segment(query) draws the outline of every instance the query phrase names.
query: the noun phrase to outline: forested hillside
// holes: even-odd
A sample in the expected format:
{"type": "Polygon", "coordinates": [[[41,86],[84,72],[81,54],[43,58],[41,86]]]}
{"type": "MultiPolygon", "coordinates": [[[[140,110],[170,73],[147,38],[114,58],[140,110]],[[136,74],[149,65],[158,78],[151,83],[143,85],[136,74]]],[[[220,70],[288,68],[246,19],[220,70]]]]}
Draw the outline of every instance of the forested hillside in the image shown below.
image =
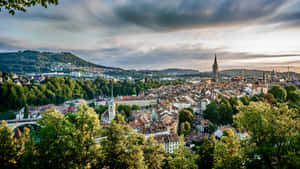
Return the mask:
{"type": "Polygon", "coordinates": [[[147,89],[160,87],[161,85],[176,84],[184,83],[181,81],[161,81],[149,80],[145,82],[139,81],[136,82],[126,81],[121,82],[121,81],[114,82],[98,78],[94,81],[79,79],[73,79],[66,77],[51,77],[47,79],[40,84],[36,84],[27,86],[17,85],[9,81],[5,81],[4,83],[0,83],[0,111],[3,110],[12,109],[16,110],[22,108],[26,104],[31,105],[58,104],[62,103],[67,100],[79,98],[92,99],[99,95],[110,96],[112,83],[113,83],[114,93],[115,96],[126,95],[131,95],[138,94],[142,91],[147,89]]]}
{"type": "Polygon", "coordinates": [[[72,64],[73,66],[82,67],[96,67],[100,68],[113,69],[113,68],[106,67],[90,63],[76,56],[71,53],[64,52],[62,53],[42,52],[36,51],[32,51],[26,50],[28,51],[23,51],[7,53],[0,53],[0,71],[5,72],[23,73],[44,72],[49,72],[51,68],[51,66],[61,63],[62,64],[72,64]]]}

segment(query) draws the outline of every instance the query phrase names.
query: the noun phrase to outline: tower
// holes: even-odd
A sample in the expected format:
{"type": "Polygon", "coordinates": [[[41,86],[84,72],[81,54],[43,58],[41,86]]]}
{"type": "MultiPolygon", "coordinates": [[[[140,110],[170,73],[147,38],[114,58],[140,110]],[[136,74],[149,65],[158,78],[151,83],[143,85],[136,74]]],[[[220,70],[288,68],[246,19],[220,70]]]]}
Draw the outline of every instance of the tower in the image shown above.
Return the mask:
{"type": "Polygon", "coordinates": [[[213,71],[213,78],[215,82],[219,82],[219,69],[218,68],[217,57],[215,53],[214,63],[212,67],[213,71]]]}
{"type": "Polygon", "coordinates": [[[113,82],[112,82],[111,97],[111,99],[108,104],[108,110],[109,116],[108,119],[110,123],[114,118],[115,116],[115,107],[113,93],[113,82]]]}

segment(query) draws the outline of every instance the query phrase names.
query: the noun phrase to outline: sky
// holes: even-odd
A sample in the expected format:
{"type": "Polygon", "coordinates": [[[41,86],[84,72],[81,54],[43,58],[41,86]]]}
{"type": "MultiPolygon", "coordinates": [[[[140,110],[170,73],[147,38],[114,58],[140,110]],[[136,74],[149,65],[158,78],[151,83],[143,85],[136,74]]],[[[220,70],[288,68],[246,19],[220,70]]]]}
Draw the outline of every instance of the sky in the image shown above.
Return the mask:
{"type": "Polygon", "coordinates": [[[51,6],[45,9],[39,6],[27,8],[27,12],[18,12],[13,16],[6,11],[0,12],[0,52],[10,52],[29,49],[34,50],[60,52],[71,52],[91,62],[101,65],[119,67],[126,69],[157,69],[176,68],[195,69],[201,71],[210,71],[212,67],[214,54],[217,53],[220,70],[242,68],[287,71],[289,65],[292,71],[300,72],[300,0],[162,0],[60,0],[58,6],[51,6]]]}

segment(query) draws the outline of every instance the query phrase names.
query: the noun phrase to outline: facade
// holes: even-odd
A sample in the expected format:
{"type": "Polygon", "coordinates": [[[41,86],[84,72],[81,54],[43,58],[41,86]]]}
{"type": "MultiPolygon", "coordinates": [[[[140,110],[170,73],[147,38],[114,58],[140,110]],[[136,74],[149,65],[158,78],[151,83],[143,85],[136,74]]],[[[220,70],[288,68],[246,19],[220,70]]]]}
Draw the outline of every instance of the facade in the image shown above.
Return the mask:
{"type": "Polygon", "coordinates": [[[109,121],[111,122],[114,118],[115,116],[115,110],[116,106],[115,106],[113,97],[112,97],[108,104],[109,121]]]}
{"type": "Polygon", "coordinates": [[[112,89],[112,93],[110,101],[108,101],[108,110],[104,112],[101,116],[101,123],[106,124],[110,124],[114,118],[116,113],[116,106],[114,102],[113,91],[112,89]]]}
{"type": "Polygon", "coordinates": [[[115,116],[115,104],[113,98],[111,98],[111,100],[107,103],[108,107],[108,111],[107,109],[101,116],[101,123],[106,124],[110,124],[114,118],[115,116]]]}
{"type": "Polygon", "coordinates": [[[219,82],[219,70],[217,61],[217,57],[215,53],[214,63],[212,67],[213,71],[213,78],[215,82],[219,82]]]}
{"type": "Polygon", "coordinates": [[[154,136],[154,139],[158,141],[158,143],[164,144],[163,145],[163,147],[167,153],[173,153],[175,149],[177,149],[179,145],[178,141],[179,139],[178,135],[176,134],[166,134],[162,135],[158,135],[154,136]]]}

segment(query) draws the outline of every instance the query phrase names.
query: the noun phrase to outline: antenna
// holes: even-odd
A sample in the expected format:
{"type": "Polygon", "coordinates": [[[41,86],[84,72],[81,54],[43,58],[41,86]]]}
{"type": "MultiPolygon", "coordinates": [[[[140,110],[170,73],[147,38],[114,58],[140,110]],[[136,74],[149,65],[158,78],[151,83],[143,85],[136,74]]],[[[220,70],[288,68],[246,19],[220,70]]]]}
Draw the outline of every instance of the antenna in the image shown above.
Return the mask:
{"type": "Polygon", "coordinates": [[[113,101],[113,80],[110,82],[112,82],[111,89],[111,98],[113,101]]]}

